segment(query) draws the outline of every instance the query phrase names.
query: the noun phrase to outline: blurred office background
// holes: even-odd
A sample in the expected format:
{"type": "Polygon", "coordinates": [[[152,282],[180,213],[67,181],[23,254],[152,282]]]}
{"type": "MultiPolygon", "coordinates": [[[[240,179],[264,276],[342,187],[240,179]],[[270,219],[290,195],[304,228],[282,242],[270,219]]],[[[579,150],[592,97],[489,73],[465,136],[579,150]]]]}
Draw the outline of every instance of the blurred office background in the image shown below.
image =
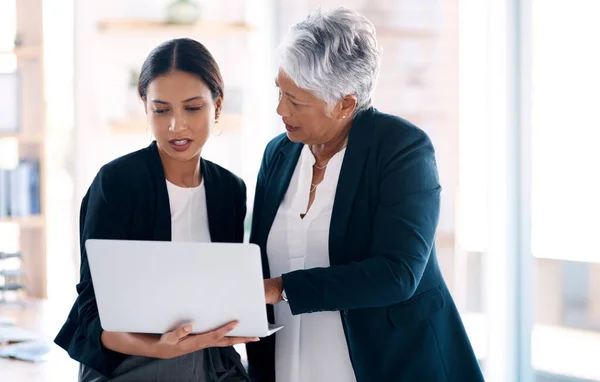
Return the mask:
{"type": "MultiPolygon", "coordinates": [[[[187,0],[0,0],[0,317],[17,317],[15,324],[49,339],[56,333],[74,300],[79,266],[78,217],[80,201],[100,166],[113,158],[148,145],[152,141],[135,88],[135,79],[145,57],[153,47],[172,37],[192,37],[207,45],[221,67],[226,85],[222,135],[211,137],[203,155],[238,174],[247,182],[250,202],[263,149],[270,139],[283,131],[276,109],[274,50],[288,28],[315,8],[345,5],[365,13],[375,24],[384,54],[374,105],[379,109],[408,119],[426,131],[435,143],[443,191],[437,244],[444,275],[456,301],[488,382],[600,381],[600,147],[600,49],[598,45],[600,2],[596,0],[187,0]]],[[[0,360],[0,381],[76,380],[76,366],[62,351],[54,351],[44,363],[0,360]]]]}

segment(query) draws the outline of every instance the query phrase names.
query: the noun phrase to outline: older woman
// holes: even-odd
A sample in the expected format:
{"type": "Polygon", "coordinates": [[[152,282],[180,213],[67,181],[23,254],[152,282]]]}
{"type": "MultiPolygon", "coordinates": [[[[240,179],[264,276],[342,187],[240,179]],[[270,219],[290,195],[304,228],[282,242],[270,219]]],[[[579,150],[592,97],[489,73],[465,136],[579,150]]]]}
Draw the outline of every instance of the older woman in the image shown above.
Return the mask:
{"type": "Polygon", "coordinates": [[[379,70],[380,53],[373,25],[364,17],[343,7],[327,12],[317,11],[293,27],[281,48],[281,58],[276,83],[281,93],[278,108],[287,132],[272,140],[266,149],[258,177],[251,240],[262,248],[266,295],[270,319],[286,327],[275,336],[248,346],[249,370],[254,381],[304,382],[481,381],[483,377],[457,310],[440,271],[434,245],[440,202],[440,190],[433,146],[425,133],[406,120],[374,110],[372,96],[379,70]]]}

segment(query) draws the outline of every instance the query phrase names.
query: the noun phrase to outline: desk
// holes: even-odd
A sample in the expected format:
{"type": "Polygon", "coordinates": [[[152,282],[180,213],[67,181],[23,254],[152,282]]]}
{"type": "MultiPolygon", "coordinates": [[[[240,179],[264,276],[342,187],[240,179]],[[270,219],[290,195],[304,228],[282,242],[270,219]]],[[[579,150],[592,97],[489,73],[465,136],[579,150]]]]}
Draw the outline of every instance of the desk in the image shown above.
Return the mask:
{"type": "MultiPolygon", "coordinates": [[[[47,362],[33,363],[10,359],[0,358],[0,382],[62,382],[77,381],[78,363],[71,359],[65,351],[52,343],[52,349],[47,362]]],[[[51,342],[67,317],[70,307],[64,303],[58,304],[43,300],[27,300],[25,307],[14,305],[0,305],[0,317],[13,317],[16,321],[16,326],[35,332],[45,339],[51,342]]]]}

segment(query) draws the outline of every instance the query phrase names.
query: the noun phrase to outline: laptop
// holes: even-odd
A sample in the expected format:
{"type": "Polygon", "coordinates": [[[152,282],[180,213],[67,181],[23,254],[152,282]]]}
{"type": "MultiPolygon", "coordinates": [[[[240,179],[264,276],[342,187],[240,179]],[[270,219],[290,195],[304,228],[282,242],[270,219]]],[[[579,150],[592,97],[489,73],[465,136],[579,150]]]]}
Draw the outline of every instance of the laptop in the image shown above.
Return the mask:
{"type": "Polygon", "coordinates": [[[238,321],[239,325],[227,336],[256,337],[268,337],[283,327],[268,324],[266,310],[260,248],[256,244],[112,240],[98,239],[87,239],[85,245],[102,328],[107,331],[159,334],[171,331],[185,324],[192,324],[192,333],[202,333],[216,329],[232,321],[238,321]]]}

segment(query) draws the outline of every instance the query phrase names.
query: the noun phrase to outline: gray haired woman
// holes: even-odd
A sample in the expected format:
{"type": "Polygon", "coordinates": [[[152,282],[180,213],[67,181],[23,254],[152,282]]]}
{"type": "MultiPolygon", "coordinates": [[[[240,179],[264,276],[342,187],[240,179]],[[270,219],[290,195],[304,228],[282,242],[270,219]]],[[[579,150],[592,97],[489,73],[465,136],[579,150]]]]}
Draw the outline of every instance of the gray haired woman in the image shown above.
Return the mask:
{"type": "Polygon", "coordinates": [[[374,27],[364,16],[343,7],[327,12],[317,11],[293,27],[280,49],[281,55],[276,82],[281,93],[278,107],[286,132],[268,143],[258,177],[252,225],[251,241],[261,246],[269,317],[272,322],[286,326],[277,335],[247,346],[251,379],[255,381],[302,382],[481,381],[483,377],[458,312],[440,271],[434,244],[440,204],[440,188],[433,146],[426,134],[406,120],[377,111],[372,104],[372,94],[378,78],[380,54],[374,27]]]}

